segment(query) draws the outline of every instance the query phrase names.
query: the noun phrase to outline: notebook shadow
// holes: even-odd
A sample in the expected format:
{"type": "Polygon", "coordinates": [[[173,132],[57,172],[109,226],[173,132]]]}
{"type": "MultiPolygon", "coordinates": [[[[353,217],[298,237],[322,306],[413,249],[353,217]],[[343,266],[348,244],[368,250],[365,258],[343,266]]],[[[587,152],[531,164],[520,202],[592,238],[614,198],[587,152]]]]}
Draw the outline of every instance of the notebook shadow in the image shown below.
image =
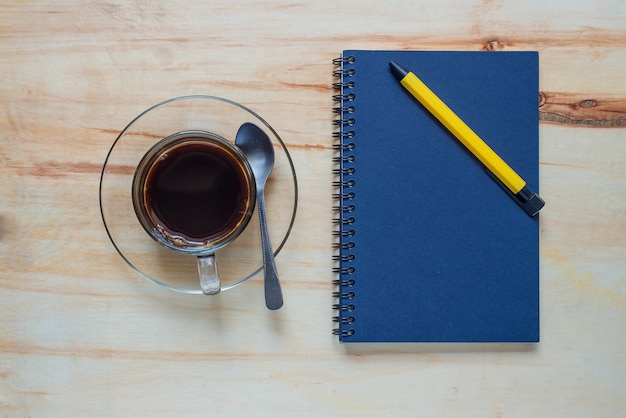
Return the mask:
{"type": "Polygon", "coordinates": [[[518,343],[361,343],[357,344],[342,344],[346,354],[357,356],[371,354],[383,355],[388,354],[433,354],[492,353],[530,353],[538,351],[538,344],[518,343]]]}

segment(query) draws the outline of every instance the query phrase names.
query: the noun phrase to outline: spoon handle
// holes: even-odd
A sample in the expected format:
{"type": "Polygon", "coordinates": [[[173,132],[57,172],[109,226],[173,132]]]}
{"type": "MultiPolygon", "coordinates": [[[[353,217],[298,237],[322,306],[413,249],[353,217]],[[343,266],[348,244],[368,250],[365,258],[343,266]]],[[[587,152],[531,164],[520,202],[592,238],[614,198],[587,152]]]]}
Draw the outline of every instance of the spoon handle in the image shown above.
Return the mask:
{"type": "Polygon", "coordinates": [[[267,308],[271,310],[276,310],[282,307],[283,303],[283,299],[281,287],[279,280],[273,252],[271,244],[267,222],[264,194],[264,190],[260,190],[257,199],[261,233],[263,259],[265,300],[267,308]]]}

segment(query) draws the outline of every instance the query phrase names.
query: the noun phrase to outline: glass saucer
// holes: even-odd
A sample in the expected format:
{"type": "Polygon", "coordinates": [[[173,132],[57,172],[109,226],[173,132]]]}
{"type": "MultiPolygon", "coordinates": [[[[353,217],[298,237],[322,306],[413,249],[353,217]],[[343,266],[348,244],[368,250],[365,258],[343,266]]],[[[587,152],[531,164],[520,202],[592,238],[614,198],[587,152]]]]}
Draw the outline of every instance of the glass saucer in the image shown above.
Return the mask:
{"type": "MultiPolygon", "coordinates": [[[[272,141],[275,151],[275,164],[265,189],[266,207],[271,240],[277,257],[285,244],[293,227],[297,208],[298,192],[296,173],[291,157],[284,143],[272,127],[256,113],[242,105],[226,99],[212,96],[195,95],[174,98],[155,105],[141,113],[122,130],[110,149],[103,165],[100,181],[100,210],[105,229],[114,247],[125,262],[140,275],[152,282],[171,290],[191,294],[202,294],[199,284],[196,257],[169,250],[152,239],[141,226],[134,212],[131,194],[132,181],[136,166],[143,156],[155,143],[174,133],[186,130],[197,130],[211,132],[234,142],[235,135],[241,125],[246,122],[254,123],[266,132],[272,141]]],[[[228,290],[243,283],[262,271],[262,254],[258,213],[255,213],[243,233],[233,242],[216,253],[222,282],[222,290],[228,290]]]]}

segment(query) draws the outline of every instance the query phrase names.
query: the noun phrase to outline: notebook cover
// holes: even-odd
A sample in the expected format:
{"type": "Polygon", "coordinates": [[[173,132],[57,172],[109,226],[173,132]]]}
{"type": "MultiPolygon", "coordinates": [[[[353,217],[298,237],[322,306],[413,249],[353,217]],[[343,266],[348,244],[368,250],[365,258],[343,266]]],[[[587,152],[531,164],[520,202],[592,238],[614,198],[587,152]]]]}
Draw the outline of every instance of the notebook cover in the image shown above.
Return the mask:
{"type": "Polygon", "coordinates": [[[348,50],[343,53],[343,104],[341,142],[343,146],[341,218],[338,268],[341,285],[337,294],[337,333],[342,342],[539,342],[539,215],[531,219],[486,173],[483,166],[399,84],[390,72],[388,63],[392,60],[412,71],[452,109],[526,181],[531,190],[538,191],[538,52],[363,51],[348,50]]]}

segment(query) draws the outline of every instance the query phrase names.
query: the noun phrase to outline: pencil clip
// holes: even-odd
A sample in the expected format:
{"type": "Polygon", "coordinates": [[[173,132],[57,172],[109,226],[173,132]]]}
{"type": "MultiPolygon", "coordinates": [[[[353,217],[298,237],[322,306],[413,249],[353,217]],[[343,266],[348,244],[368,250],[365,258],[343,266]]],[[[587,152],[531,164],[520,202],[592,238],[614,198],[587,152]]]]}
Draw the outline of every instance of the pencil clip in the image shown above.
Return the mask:
{"type": "Polygon", "coordinates": [[[526,186],[517,194],[512,193],[510,189],[503,184],[489,169],[484,169],[485,173],[515,202],[523,209],[525,213],[532,217],[536,216],[545,203],[541,197],[535,193],[531,192],[526,186]]]}

